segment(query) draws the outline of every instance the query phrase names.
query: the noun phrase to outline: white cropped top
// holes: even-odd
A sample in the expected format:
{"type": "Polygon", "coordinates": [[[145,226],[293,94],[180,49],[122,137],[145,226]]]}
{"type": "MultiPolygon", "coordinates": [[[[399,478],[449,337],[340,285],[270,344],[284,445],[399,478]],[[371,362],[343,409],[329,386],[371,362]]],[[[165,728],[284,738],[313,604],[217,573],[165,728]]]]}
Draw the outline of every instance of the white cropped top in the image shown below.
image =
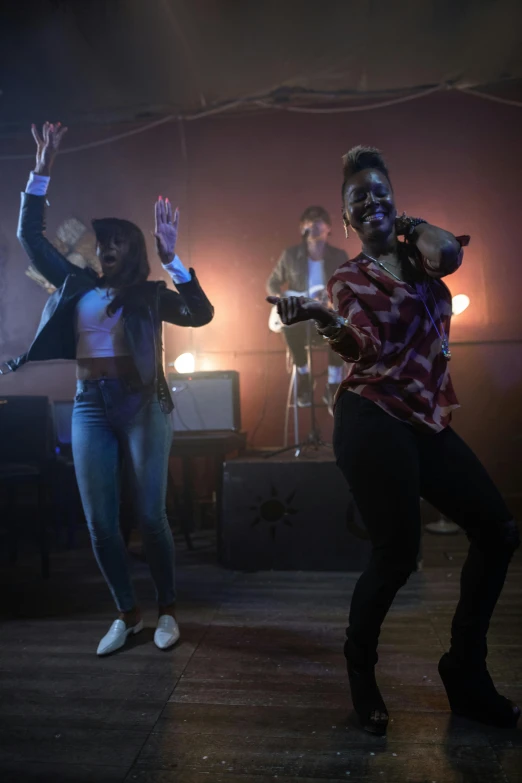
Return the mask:
{"type": "Polygon", "coordinates": [[[127,356],[131,354],[126,342],[121,308],[112,316],[107,315],[107,308],[115,293],[109,289],[95,288],[82,297],[78,303],[76,310],[76,337],[77,341],[76,354],[77,359],[104,357],[127,356]]]}
{"type": "MultiPolygon", "coordinates": [[[[126,356],[132,355],[126,342],[121,308],[112,316],[107,316],[107,308],[115,292],[108,289],[95,288],[81,298],[76,308],[76,336],[77,342],[76,353],[77,359],[103,357],[126,356]]],[[[190,271],[185,268],[179,257],[175,255],[172,261],[167,264],[163,264],[163,268],[168,272],[175,286],[191,281],[192,277],[190,271]]],[[[26,193],[39,196],[45,196],[50,182],[50,177],[31,172],[26,188],[26,193]]]]}

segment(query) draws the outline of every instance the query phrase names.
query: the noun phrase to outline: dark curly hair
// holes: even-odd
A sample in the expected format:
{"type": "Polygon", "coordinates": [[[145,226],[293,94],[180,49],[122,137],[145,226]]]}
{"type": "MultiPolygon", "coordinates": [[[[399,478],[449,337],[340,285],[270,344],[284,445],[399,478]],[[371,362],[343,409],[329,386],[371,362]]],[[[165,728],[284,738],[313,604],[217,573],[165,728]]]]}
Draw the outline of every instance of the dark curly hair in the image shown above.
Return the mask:
{"type": "Polygon", "coordinates": [[[358,145],[349,150],[342,158],[343,168],[343,180],[341,193],[344,205],[344,196],[348,180],[357,172],[367,169],[376,169],[382,173],[390,180],[388,169],[380,150],[374,147],[358,145]]]}
{"type": "MultiPolygon", "coordinates": [[[[131,289],[135,286],[146,281],[150,273],[150,267],[148,259],[145,238],[140,228],[132,222],[117,218],[103,218],[91,220],[97,242],[105,242],[116,235],[125,238],[128,243],[129,250],[124,260],[121,272],[118,276],[118,293],[107,309],[108,314],[112,315],[121,307],[129,303],[133,298],[131,289]]],[[[104,283],[106,279],[102,277],[100,282],[104,283]]]]}

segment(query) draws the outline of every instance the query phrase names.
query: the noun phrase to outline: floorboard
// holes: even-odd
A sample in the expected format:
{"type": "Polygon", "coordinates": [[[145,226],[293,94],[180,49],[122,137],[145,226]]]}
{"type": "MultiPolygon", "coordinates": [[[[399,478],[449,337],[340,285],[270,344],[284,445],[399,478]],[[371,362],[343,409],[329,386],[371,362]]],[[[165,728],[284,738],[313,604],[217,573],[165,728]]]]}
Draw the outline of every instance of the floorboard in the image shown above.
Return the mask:
{"type": "MultiPolygon", "coordinates": [[[[117,654],[99,660],[95,654],[97,643],[114,617],[112,602],[85,541],[75,551],[52,553],[52,578],[42,582],[37,558],[27,554],[16,567],[0,567],[2,625],[0,636],[0,777],[1,783],[43,781],[55,783],[225,783],[310,783],[328,781],[400,783],[522,783],[522,730],[499,731],[451,716],[437,670],[438,659],[448,644],[450,619],[458,597],[459,571],[467,550],[465,536],[424,536],[424,571],[413,576],[394,604],[382,632],[378,678],[392,716],[387,739],[362,734],[354,721],[342,652],[343,634],[356,574],[287,572],[231,573],[215,564],[212,543],[201,536],[194,552],[187,552],[182,541],[178,542],[179,619],[182,637],[176,648],[162,654],[152,643],[155,613],[153,588],[145,564],[137,557],[131,558],[135,583],[144,610],[146,629],[117,654]]],[[[522,703],[522,557],[517,552],[490,631],[489,669],[503,691],[522,703]]]]}

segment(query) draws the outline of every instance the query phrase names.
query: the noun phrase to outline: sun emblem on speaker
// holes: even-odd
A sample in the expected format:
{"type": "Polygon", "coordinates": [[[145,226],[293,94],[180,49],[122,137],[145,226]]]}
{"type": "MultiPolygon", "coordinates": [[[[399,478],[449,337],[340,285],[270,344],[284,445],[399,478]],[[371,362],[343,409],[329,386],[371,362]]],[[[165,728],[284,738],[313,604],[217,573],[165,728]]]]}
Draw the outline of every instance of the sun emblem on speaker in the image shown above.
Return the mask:
{"type": "Polygon", "coordinates": [[[283,524],[292,528],[291,516],[297,514],[299,510],[292,506],[292,502],[295,496],[297,490],[295,489],[285,498],[280,497],[277,488],[272,486],[271,491],[271,495],[268,499],[260,496],[256,498],[257,504],[248,509],[257,513],[250,527],[266,524],[269,529],[271,537],[275,538],[277,527],[283,524]]]}

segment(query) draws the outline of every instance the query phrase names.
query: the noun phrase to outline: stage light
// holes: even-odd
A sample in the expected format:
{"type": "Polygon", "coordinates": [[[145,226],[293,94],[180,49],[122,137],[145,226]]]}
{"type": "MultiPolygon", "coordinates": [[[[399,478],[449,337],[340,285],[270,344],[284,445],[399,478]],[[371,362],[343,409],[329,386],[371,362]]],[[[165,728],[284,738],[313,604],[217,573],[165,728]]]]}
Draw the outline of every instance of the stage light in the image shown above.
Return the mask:
{"type": "Polygon", "coordinates": [[[470,300],[468,296],[464,294],[458,294],[452,298],[452,312],[454,316],[459,315],[465,311],[468,307],[470,303],[470,300]]]}
{"type": "Polygon", "coordinates": [[[189,353],[184,353],[177,357],[174,363],[174,367],[178,373],[183,374],[189,373],[193,373],[195,368],[195,359],[193,354],[189,353]]]}

